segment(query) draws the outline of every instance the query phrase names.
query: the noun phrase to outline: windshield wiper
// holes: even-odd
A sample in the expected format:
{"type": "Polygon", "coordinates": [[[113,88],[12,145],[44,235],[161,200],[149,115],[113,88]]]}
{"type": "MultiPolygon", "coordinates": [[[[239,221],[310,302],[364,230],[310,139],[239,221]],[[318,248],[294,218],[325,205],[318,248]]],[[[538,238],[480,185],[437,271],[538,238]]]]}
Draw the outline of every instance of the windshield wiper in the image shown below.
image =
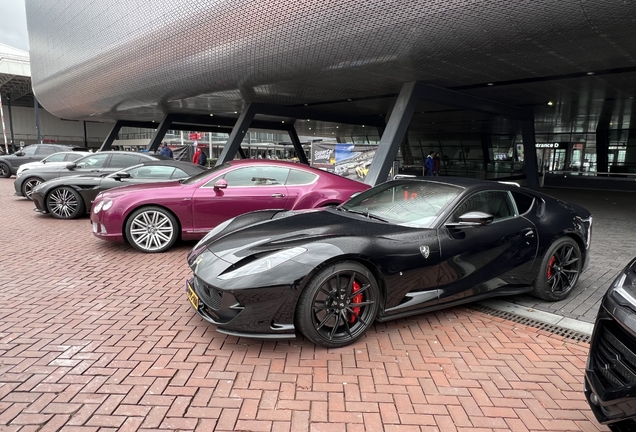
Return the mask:
{"type": "Polygon", "coordinates": [[[389,221],[376,215],[371,213],[368,211],[362,211],[356,210],[346,209],[343,207],[338,207],[338,209],[342,208],[344,211],[364,216],[370,219],[373,219],[388,223],[389,221]]]}

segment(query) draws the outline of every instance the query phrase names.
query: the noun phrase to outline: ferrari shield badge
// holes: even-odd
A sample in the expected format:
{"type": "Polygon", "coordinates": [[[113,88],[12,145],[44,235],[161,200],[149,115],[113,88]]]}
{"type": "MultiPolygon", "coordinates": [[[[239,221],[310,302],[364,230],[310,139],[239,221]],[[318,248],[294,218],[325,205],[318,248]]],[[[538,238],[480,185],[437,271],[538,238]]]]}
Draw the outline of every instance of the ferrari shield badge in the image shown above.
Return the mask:
{"type": "Polygon", "coordinates": [[[420,246],[420,251],[424,258],[426,259],[428,258],[430,254],[430,250],[429,246],[420,246]]]}

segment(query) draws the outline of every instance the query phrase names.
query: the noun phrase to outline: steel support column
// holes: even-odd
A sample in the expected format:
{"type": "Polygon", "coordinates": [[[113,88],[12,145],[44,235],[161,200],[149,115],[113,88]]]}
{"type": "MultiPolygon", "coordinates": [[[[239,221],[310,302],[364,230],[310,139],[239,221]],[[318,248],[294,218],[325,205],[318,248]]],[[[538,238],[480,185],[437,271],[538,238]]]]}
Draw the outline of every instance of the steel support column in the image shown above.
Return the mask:
{"type": "Polygon", "coordinates": [[[106,151],[111,150],[112,145],[115,139],[116,140],[123,123],[122,121],[117,121],[109,133],[100,147],[98,151],[106,151]]]}
{"type": "Polygon", "coordinates": [[[12,107],[12,99],[10,93],[7,98],[8,104],[9,123],[11,140],[11,144],[13,148],[14,149],[15,149],[14,130],[13,126],[12,107]]]}
{"type": "Polygon", "coordinates": [[[39,109],[39,105],[37,99],[34,94],[33,100],[34,100],[35,121],[36,124],[37,140],[38,143],[42,143],[41,133],[40,128],[39,109]]]}
{"type": "Polygon", "coordinates": [[[295,150],[300,162],[309,166],[309,162],[307,158],[295,128],[292,124],[288,131],[289,135],[295,150]]]}
{"type": "Polygon", "coordinates": [[[524,154],[524,167],[527,183],[527,187],[538,190],[539,186],[538,167],[536,149],[536,142],[534,126],[534,120],[524,120],[520,122],[523,142],[524,154]]]}
{"type": "Polygon", "coordinates": [[[238,151],[247,131],[255,116],[256,112],[255,107],[249,103],[241,113],[233,128],[233,129],[223,150],[217,161],[216,166],[219,166],[234,159],[235,156],[238,151]]]}
{"type": "Polygon", "coordinates": [[[597,164],[596,169],[597,172],[609,172],[609,133],[611,117],[615,107],[615,101],[613,98],[605,100],[600,114],[596,130],[596,159],[597,164]]]}
{"type": "Polygon", "coordinates": [[[83,121],[83,133],[84,147],[88,148],[87,132],[86,125],[86,121],[83,121]]]}
{"type": "Polygon", "coordinates": [[[167,132],[170,128],[174,120],[174,114],[166,114],[161,122],[157,128],[155,133],[149,144],[148,148],[148,152],[156,152],[158,149],[167,132]]]}
{"type": "Polygon", "coordinates": [[[419,98],[417,82],[410,82],[403,85],[380,140],[376,153],[365,179],[365,183],[374,186],[385,181],[392,167],[393,162],[397,155],[400,148],[401,143],[404,138],[419,98]]]}

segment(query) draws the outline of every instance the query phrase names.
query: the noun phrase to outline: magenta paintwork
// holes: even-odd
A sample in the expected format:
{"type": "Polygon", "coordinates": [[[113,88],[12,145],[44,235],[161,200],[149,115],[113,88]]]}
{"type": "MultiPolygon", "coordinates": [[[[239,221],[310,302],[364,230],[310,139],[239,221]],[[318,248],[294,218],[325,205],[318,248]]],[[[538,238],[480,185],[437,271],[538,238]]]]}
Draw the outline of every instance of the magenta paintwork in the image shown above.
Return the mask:
{"type": "Polygon", "coordinates": [[[93,207],[101,201],[113,200],[112,208],[96,214],[91,210],[91,221],[100,224],[99,232],[93,234],[99,238],[117,242],[123,242],[126,219],[131,212],[143,206],[158,206],[167,208],[176,216],[181,226],[181,238],[185,240],[194,240],[199,239],[221,222],[244,213],[265,209],[282,209],[293,210],[317,208],[332,204],[339,204],[348,200],[353,193],[369,189],[368,185],[300,164],[267,160],[235,160],[226,168],[212,172],[206,177],[192,184],[181,184],[178,180],[174,182],[126,186],[109,190],[100,194],[93,203],[93,207]],[[218,179],[233,170],[256,165],[263,165],[287,168],[318,174],[318,179],[310,184],[302,185],[270,185],[234,187],[229,183],[225,189],[213,187],[218,179]],[[101,224],[106,228],[106,233],[101,232],[101,224]]]}

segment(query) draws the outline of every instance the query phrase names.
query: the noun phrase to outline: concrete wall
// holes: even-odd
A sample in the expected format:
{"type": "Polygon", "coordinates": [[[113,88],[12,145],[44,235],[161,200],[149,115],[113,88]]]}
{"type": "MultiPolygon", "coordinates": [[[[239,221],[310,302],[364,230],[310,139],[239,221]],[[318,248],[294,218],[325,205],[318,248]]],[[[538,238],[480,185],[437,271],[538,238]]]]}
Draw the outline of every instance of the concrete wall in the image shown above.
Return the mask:
{"type": "MultiPolygon", "coordinates": [[[[81,121],[73,121],[63,120],[54,116],[42,108],[39,110],[40,122],[40,131],[43,139],[50,139],[62,144],[66,143],[79,145],[83,145],[83,126],[81,121]]],[[[34,108],[30,107],[16,107],[12,107],[14,136],[15,144],[19,146],[21,141],[28,145],[37,142],[37,133],[35,123],[35,117],[34,108]]],[[[89,146],[94,147],[99,147],[112,127],[113,123],[95,123],[87,122],[86,125],[89,146]]],[[[7,105],[3,104],[5,123],[7,138],[10,144],[10,128],[9,124],[10,118],[7,105]]],[[[0,132],[0,145],[4,145],[4,139],[0,132]]]]}

